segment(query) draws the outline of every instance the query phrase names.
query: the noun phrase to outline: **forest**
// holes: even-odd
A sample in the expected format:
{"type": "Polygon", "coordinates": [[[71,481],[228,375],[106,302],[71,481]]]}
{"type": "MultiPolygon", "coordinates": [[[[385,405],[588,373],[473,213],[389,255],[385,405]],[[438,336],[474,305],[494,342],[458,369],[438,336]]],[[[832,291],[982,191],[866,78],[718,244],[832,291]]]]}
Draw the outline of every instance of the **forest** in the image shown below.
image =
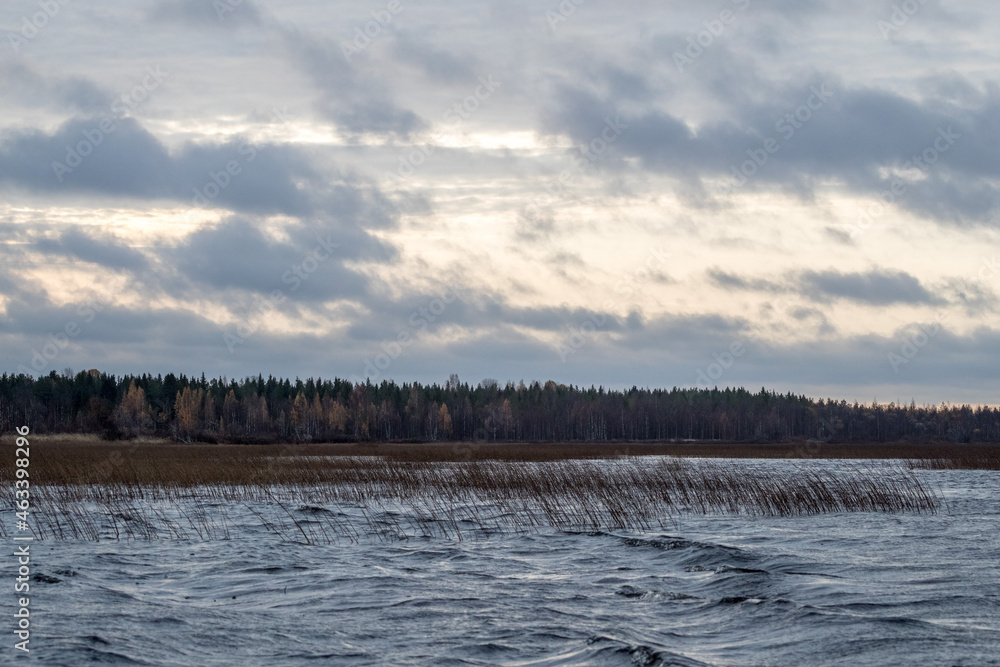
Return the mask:
{"type": "Polygon", "coordinates": [[[741,442],[775,442],[805,440],[836,442],[1000,442],[1000,409],[983,406],[860,404],[743,388],[673,389],[580,387],[552,382],[503,384],[489,378],[471,386],[453,375],[443,384],[354,383],[343,379],[282,379],[259,376],[239,380],[178,375],[114,375],[93,370],[41,376],[0,374],[0,433],[27,424],[35,433],[92,433],[112,441],[150,435],[182,441],[245,443],[367,441],[426,442],[430,441],[563,442],[706,440],[741,442]]]}

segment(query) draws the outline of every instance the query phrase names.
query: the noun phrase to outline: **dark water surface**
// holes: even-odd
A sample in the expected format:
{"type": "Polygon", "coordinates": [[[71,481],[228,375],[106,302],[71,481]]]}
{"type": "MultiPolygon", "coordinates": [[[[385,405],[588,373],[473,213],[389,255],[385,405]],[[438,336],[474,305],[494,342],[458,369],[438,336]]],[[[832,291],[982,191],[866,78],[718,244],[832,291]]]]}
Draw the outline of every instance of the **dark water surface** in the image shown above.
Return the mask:
{"type": "MultiPolygon", "coordinates": [[[[789,518],[682,516],[671,530],[652,532],[556,532],[455,541],[440,538],[315,546],[280,540],[263,529],[236,531],[228,541],[39,542],[34,545],[33,571],[45,576],[32,584],[32,652],[26,661],[52,665],[117,664],[180,665],[1000,665],[1000,473],[989,471],[920,471],[948,504],[936,515],[839,514],[789,518]]],[[[0,662],[14,662],[9,647],[0,662]]]]}

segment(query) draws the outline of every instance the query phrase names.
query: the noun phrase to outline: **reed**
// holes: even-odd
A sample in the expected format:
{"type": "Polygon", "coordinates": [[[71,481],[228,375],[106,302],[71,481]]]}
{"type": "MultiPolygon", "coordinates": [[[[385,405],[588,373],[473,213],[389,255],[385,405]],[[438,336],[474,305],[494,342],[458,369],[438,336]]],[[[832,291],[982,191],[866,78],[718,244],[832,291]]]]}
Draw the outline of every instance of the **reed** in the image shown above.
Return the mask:
{"type": "MultiPolygon", "coordinates": [[[[166,439],[140,438],[131,441],[112,443],[87,434],[32,435],[31,442],[44,448],[47,454],[99,459],[116,450],[123,453],[141,451],[143,456],[161,460],[252,457],[256,455],[374,456],[414,462],[489,460],[527,461],[550,461],[572,459],[603,459],[621,456],[665,456],[740,459],[890,459],[925,460],[939,459],[994,460],[1000,456],[1000,445],[985,443],[917,442],[828,442],[818,441],[758,442],[692,441],[582,443],[578,442],[387,442],[242,445],[188,444],[166,439]]],[[[0,436],[0,446],[13,445],[13,435],[0,436]]],[[[10,461],[0,461],[0,475],[3,468],[10,461]]]]}
{"type": "MultiPolygon", "coordinates": [[[[60,441],[33,445],[31,472],[34,529],[40,539],[229,539],[234,531],[261,530],[284,539],[314,543],[355,542],[370,538],[390,540],[439,535],[453,539],[535,531],[544,528],[572,530],[626,529],[649,530],[664,528],[685,514],[732,514],[775,517],[841,512],[936,512],[939,500],[905,462],[819,464],[803,461],[780,465],[760,465],[738,461],[626,455],[597,459],[591,449],[568,451],[554,447],[505,447],[473,461],[449,460],[441,446],[406,451],[353,446],[256,447],[154,443],[113,445],[60,441]]],[[[13,468],[0,466],[0,480],[13,479],[13,468]]]]}
{"type": "Polygon", "coordinates": [[[984,447],[976,449],[969,449],[953,452],[943,452],[940,456],[910,460],[910,466],[914,469],[954,470],[1000,470],[1000,449],[992,447],[984,447]]]}

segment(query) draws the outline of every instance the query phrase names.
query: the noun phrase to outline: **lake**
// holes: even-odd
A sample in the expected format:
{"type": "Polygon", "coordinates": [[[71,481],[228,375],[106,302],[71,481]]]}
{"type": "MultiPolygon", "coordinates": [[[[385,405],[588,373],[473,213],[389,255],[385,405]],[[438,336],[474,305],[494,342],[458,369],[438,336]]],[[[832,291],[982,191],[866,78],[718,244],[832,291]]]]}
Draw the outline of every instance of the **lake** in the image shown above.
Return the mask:
{"type": "MultiPolygon", "coordinates": [[[[1000,471],[920,471],[915,472],[942,500],[938,513],[839,513],[787,517],[682,515],[672,518],[661,531],[561,530],[543,527],[520,534],[468,533],[462,541],[436,536],[387,541],[384,537],[334,544],[310,544],[270,531],[244,503],[226,508],[228,539],[82,540],[46,540],[33,543],[31,662],[53,665],[96,663],[150,665],[871,665],[1000,665],[1000,471]]],[[[291,509],[305,522],[323,507],[304,506],[291,509]]],[[[786,466],[784,461],[746,461],[751,467],[786,466]]]]}

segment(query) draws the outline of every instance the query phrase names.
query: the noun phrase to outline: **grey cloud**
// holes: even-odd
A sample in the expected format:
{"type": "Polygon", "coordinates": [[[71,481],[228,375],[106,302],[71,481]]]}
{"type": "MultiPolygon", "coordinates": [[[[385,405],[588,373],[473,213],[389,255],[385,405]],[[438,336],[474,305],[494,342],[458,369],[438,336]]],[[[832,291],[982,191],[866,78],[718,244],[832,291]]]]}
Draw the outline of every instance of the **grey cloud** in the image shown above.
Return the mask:
{"type": "Polygon", "coordinates": [[[55,239],[40,238],[36,243],[37,248],[46,254],[61,254],[97,264],[108,268],[132,271],[140,271],[149,267],[149,261],[143,253],[131,248],[117,243],[113,240],[97,239],[87,235],[76,229],[68,229],[55,239]]]}
{"type": "Polygon", "coordinates": [[[707,271],[706,275],[711,283],[724,289],[754,291],[773,294],[784,293],[797,293],[814,301],[823,303],[841,299],[877,306],[901,303],[910,304],[939,305],[945,303],[944,299],[927,288],[915,277],[903,271],[874,268],[865,272],[841,272],[833,269],[796,271],[788,273],[780,280],[748,277],[714,268],[707,271]]]}
{"type": "Polygon", "coordinates": [[[314,168],[311,156],[292,146],[234,140],[219,144],[189,144],[172,153],[132,118],[115,119],[113,132],[105,134],[99,130],[102,118],[70,120],[50,136],[36,130],[8,133],[0,142],[0,184],[4,181],[34,190],[56,192],[61,190],[133,197],[140,199],[169,199],[206,207],[218,207],[255,214],[282,213],[299,217],[319,214],[354,218],[359,224],[380,227],[391,226],[396,214],[391,205],[372,187],[327,168],[321,173],[314,168]],[[92,151],[68,171],[57,173],[53,164],[70,165],[69,150],[76,150],[81,143],[92,145],[92,151]]]}
{"type": "Polygon", "coordinates": [[[262,25],[262,16],[256,5],[248,0],[229,2],[225,0],[214,2],[205,2],[201,0],[161,0],[149,11],[148,20],[153,23],[175,22],[190,27],[208,29],[229,29],[246,25],[262,25]]]}
{"type": "Polygon", "coordinates": [[[806,271],[797,276],[797,281],[803,294],[819,301],[840,298],[875,305],[887,305],[896,303],[919,304],[935,304],[940,300],[929,292],[918,279],[902,271],[882,270],[875,269],[865,273],[842,273],[834,270],[822,271],[806,271]]]}
{"type": "MultiPolygon", "coordinates": [[[[925,180],[909,185],[907,192],[897,201],[900,207],[917,215],[960,226],[986,225],[995,227],[997,214],[1000,210],[1000,189],[995,184],[996,178],[977,178],[960,174],[935,172],[930,174],[925,180]]],[[[879,193],[888,192],[894,184],[890,181],[882,181],[879,193]]]]}
{"type": "Polygon", "coordinates": [[[322,302],[363,299],[368,297],[371,282],[364,274],[345,266],[350,262],[388,262],[396,257],[395,249],[351,224],[350,220],[316,220],[288,224],[283,228],[286,239],[277,241],[262,231],[262,221],[233,216],[218,225],[204,227],[185,237],[178,245],[154,247],[139,251],[111,238],[94,237],[76,229],[61,229],[55,237],[36,238],[29,247],[45,256],[61,255],[95,263],[110,269],[142,273],[141,280],[131,287],[150,299],[164,295],[181,300],[214,301],[235,312],[248,301],[245,292],[263,299],[277,290],[290,297],[287,308],[291,314],[302,314],[322,302]]]}
{"type": "MultiPolygon", "coordinates": [[[[894,372],[887,355],[892,352],[898,353],[905,330],[897,336],[870,335],[783,345],[768,345],[742,334],[737,327],[726,327],[699,344],[695,335],[704,328],[697,321],[682,324],[691,334],[680,337],[691,344],[667,348],[651,346],[635,348],[631,339],[623,339],[619,345],[609,345],[606,339],[591,338],[563,364],[553,348],[518,339],[495,342],[484,336],[456,343],[446,350],[423,349],[412,354],[408,351],[386,372],[393,377],[440,377],[442,367],[466,377],[481,376],[493,368],[486,359],[504,358],[504,378],[551,379],[590,386],[596,375],[604,386],[688,387],[701,385],[699,371],[704,371],[736,342],[745,350],[713,385],[757,388],[762,384],[780,391],[806,392],[814,396],[842,395],[852,400],[895,400],[897,396],[932,402],[938,394],[930,393],[927,387],[944,388],[948,395],[960,397],[976,396],[991,385],[998,371],[996,363],[981,364],[978,359],[1000,359],[1000,332],[986,329],[961,337],[942,330],[917,356],[894,372]],[[512,353],[521,347],[523,356],[512,353]]],[[[364,359],[372,353],[365,352],[349,366],[363,376],[364,359]]]]}
{"type": "Polygon", "coordinates": [[[251,221],[234,217],[218,226],[200,230],[187,237],[181,245],[163,252],[164,259],[176,267],[190,294],[214,290],[245,290],[267,296],[277,289],[290,298],[292,309],[301,304],[367,297],[369,290],[369,278],[344,266],[347,261],[386,261],[394,257],[394,249],[348,226],[299,224],[285,229],[290,237],[288,241],[277,242],[269,238],[251,221]]]}
{"type": "Polygon", "coordinates": [[[7,265],[3,267],[0,267],[0,294],[11,295],[18,293],[19,286],[10,273],[10,269],[7,265]]]}
{"type": "Polygon", "coordinates": [[[761,279],[744,277],[734,273],[725,271],[718,268],[712,268],[707,271],[707,277],[712,284],[725,289],[729,289],[750,290],[774,293],[786,291],[788,288],[772,281],[761,279]]]}
{"type": "Polygon", "coordinates": [[[468,53],[459,56],[438,48],[408,32],[396,35],[391,51],[398,62],[417,66],[428,78],[445,83],[467,82],[476,80],[476,58],[468,53]]]}
{"type": "Polygon", "coordinates": [[[815,308],[800,307],[792,310],[791,313],[792,317],[802,325],[813,325],[815,332],[818,336],[830,336],[836,333],[836,329],[823,312],[815,308]]]}
{"type": "Polygon", "coordinates": [[[97,341],[101,345],[139,345],[157,338],[177,344],[189,343],[199,338],[193,333],[200,330],[203,334],[210,329],[202,319],[185,310],[124,308],[99,302],[82,300],[78,303],[60,306],[34,300],[28,302],[19,301],[8,305],[5,321],[0,328],[0,333],[24,335],[28,340],[40,339],[46,341],[48,335],[65,331],[68,324],[76,324],[80,329],[73,343],[90,345],[97,341]],[[192,322],[201,320],[202,325],[192,328],[192,322]]]}
{"type": "MultiPolygon", "coordinates": [[[[402,327],[415,334],[421,353],[406,353],[390,370],[395,377],[427,362],[427,370],[434,369],[429,360],[436,360],[440,367],[453,368],[467,374],[469,367],[482,368],[485,360],[503,359],[508,372],[505,377],[537,377],[540,372],[546,377],[580,377],[577,364],[600,369],[601,377],[618,377],[623,382],[648,382],[655,386],[664,386],[677,381],[679,368],[687,370],[691,380],[695,379],[694,366],[701,359],[712,361],[711,353],[729,349],[734,342],[747,341],[743,333],[747,322],[713,315],[700,316],[672,315],[647,320],[635,310],[623,321],[610,317],[591,332],[587,328],[581,343],[574,343],[573,352],[560,351],[555,345],[538,339],[513,325],[527,326],[541,332],[561,332],[565,346],[584,321],[593,322],[594,313],[564,309],[510,309],[498,304],[495,309],[470,307],[457,302],[448,306],[441,319],[425,331],[402,327]],[[459,316],[447,318],[450,335],[458,338],[438,350],[419,343],[434,335],[450,312],[459,316]],[[487,330],[482,329],[483,315],[494,317],[487,330]],[[609,361],[619,367],[613,371],[608,366],[609,361]]],[[[354,373],[363,375],[364,360],[382,351],[380,344],[395,340],[397,331],[357,330],[353,339],[363,346],[354,373]]]]}
{"type": "Polygon", "coordinates": [[[495,0],[489,4],[489,18],[492,23],[509,25],[521,28],[529,24],[532,18],[532,9],[527,1],[521,0],[495,0]]]}
{"type": "MultiPolygon", "coordinates": [[[[1000,331],[983,328],[964,336],[955,334],[944,328],[931,327],[928,322],[924,327],[936,332],[919,351],[894,369],[889,357],[892,353],[902,358],[901,350],[906,340],[912,338],[916,329],[912,326],[904,327],[891,336],[870,334],[837,340],[813,341],[786,346],[772,344],[766,348],[765,363],[754,364],[752,374],[768,383],[782,382],[794,372],[800,383],[817,385],[868,386],[907,384],[912,388],[927,383],[958,389],[985,386],[998,372],[996,360],[1000,351],[1000,331]]],[[[879,400],[888,400],[888,396],[878,396],[879,400]]]]}
{"type": "Polygon", "coordinates": [[[223,340],[223,331],[214,323],[189,310],[157,308],[127,308],[99,303],[56,306],[36,300],[28,304],[14,303],[8,305],[6,316],[0,324],[0,338],[3,342],[5,364],[10,372],[25,367],[42,374],[68,367],[98,368],[106,372],[120,373],[141,368],[141,372],[197,372],[207,369],[232,372],[237,370],[236,362],[243,361],[228,352],[223,340]],[[50,335],[68,331],[76,331],[65,349],[60,349],[55,358],[47,359],[36,354],[50,339],[50,335]],[[177,355],[177,348],[186,350],[182,358],[177,355]],[[40,370],[32,362],[45,364],[40,370]]]}
{"type": "Polygon", "coordinates": [[[748,325],[747,320],[714,314],[687,315],[681,314],[669,314],[642,322],[643,326],[633,326],[629,328],[629,335],[623,337],[621,344],[633,350],[643,350],[654,349],[669,350],[668,355],[674,358],[683,358],[689,354],[693,355],[695,350],[718,351],[726,349],[735,341],[741,339],[748,325]]]}
{"type": "Polygon", "coordinates": [[[732,273],[720,270],[716,268],[708,270],[707,275],[710,281],[719,287],[735,289],[749,289],[750,285],[748,281],[742,277],[732,273]]]}
{"type": "MultiPolygon", "coordinates": [[[[609,119],[622,115],[616,105],[587,90],[559,83],[552,96],[553,105],[545,110],[542,121],[543,130],[551,134],[567,134],[578,144],[587,144],[600,137],[609,119]]],[[[677,163],[684,161],[693,144],[693,134],[685,123],[668,115],[659,114],[647,115],[635,118],[626,116],[622,119],[628,126],[615,143],[615,148],[627,154],[640,156],[648,164],[662,165],[668,162],[677,163]]]]}
{"type": "Polygon", "coordinates": [[[221,21],[210,0],[155,0],[148,4],[101,3],[52,21],[16,60],[0,58],[8,120],[0,137],[0,184],[10,217],[0,224],[3,363],[17,362],[76,312],[53,304],[35,273],[43,261],[59,271],[127,274],[130,302],[194,304],[231,323],[276,288],[289,297],[278,309],[297,331],[275,332],[263,327],[232,355],[221,341],[222,328],[185,308],[109,307],[56,363],[113,371],[193,371],[291,375],[354,374],[445,287],[484,283],[483,267],[458,256],[465,241],[475,257],[490,255],[491,288],[465,288],[383,377],[444,381],[448,373],[603,384],[687,385],[736,340],[748,349],[718,383],[803,389],[886,399],[881,387],[913,387],[937,399],[995,395],[1000,334],[988,328],[962,336],[943,329],[897,374],[886,360],[913,328],[889,336],[837,334],[842,304],[926,313],[938,307],[964,317],[956,332],[990,319],[997,297],[987,283],[944,275],[944,262],[916,275],[927,240],[901,240],[898,258],[877,254],[884,266],[856,265],[875,237],[855,241],[834,219],[855,220],[851,199],[872,202],[896,182],[904,185],[877,235],[926,233],[922,219],[935,221],[949,267],[974,243],[989,244],[1000,212],[1000,92],[991,62],[996,15],[985,3],[955,4],[929,0],[902,30],[883,41],[874,23],[899,1],[757,0],[682,74],[671,59],[694,29],[734,2],[584,4],[553,32],[542,5],[520,2],[410,5],[348,64],[340,48],[375,10],[345,3],[241,3],[221,21]],[[692,277],[693,288],[732,291],[717,301],[697,301],[681,287],[648,294],[629,313],[603,312],[571,278],[582,273],[581,255],[600,274],[616,272],[625,244],[642,244],[659,218],[680,253],[699,253],[707,272],[692,277]],[[161,61],[175,83],[142,108],[142,123],[127,118],[60,183],[51,169],[110,109],[114,93],[103,88],[140,62],[161,61]],[[476,84],[462,82],[492,71],[505,86],[421,166],[418,175],[381,188],[360,174],[390,173],[444,109],[476,84]],[[513,220],[579,153],[618,114],[629,127],[558,199],[593,214],[552,205],[536,217],[513,220]],[[243,125],[256,137],[268,118],[246,110],[274,98],[307,111],[289,129],[290,143],[263,142],[250,162],[239,139],[220,138],[219,127],[243,125]],[[788,233],[756,205],[776,192],[816,203],[807,234],[788,233]],[[782,137],[775,124],[826,82],[835,94],[792,137],[782,137]],[[781,147],[739,189],[713,189],[772,136],[781,147]],[[117,224],[124,210],[153,221],[150,238],[172,238],[168,245],[130,248],[117,224]],[[949,127],[962,136],[924,173],[902,168],[949,127]],[[318,245],[317,235],[340,246],[295,288],[283,280],[318,245]],[[733,316],[732,303],[752,293],[773,340],[757,339],[752,322],[733,316]],[[589,320],[602,323],[564,363],[552,344],[589,320]],[[212,219],[191,233],[162,228],[187,208],[205,207],[190,220],[212,219]],[[828,264],[811,264],[815,248],[799,254],[811,232],[833,251],[828,264]],[[521,262],[546,261],[552,290],[532,271],[515,274],[521,262]],[[417,235],[462,230],[436,247],[417,235]],[[513,233],[507,245],[473,217],[513,233]],[[769,266],[754,261],[781,248],[789,255],[769,266]],[[662,313],[663,303],[682,303],[699,311],[662,313]],[[115,208],[115,237],[101,220],[115,208]],[[791,307],[767,310],[782,295],[791,307]],[[306,334],[329,320],[333,330],[306,334]],[[234,160],[242,173],[224,174],[234,160]]]}
{"type": "Polygon", "coordinates": [[[628,71],[618,64],[607,64],[602,67],[603,78],[609,88],[609,92],[614,99],[635,100],[645,101],[650,99],[660,91],[651,87],[647,79],[640,73],[628,71]]]}
{"type": "MultiPolygon", "coordinates": [[[[604,385],[694,386],[699,373],[736,342],[745,350],[717,382],[721,386],[766,384],[779,390],[818,387],[820,395],[838,386],[840,395],[865,390],[868,401],[875,386],[925,396],[924,385],[967,390],[990,386],[999,369],[987,360],[1000,358],[1000,332],[984,328],[962,337],[941,328],[916,355],[894,372],[887,355],[897,352],[914,327],[903,327],[893,336],[870,335],[783,345],[755,340],[744,332],[745,322],[717,316],[668,315],[621,331],[617,337],[593,335],[563,364],[553,347],[500,322],[488,330],[466,329],[444,346],[430,345],[430,337],[418,337],[386,373],[400,381],[416,377],[426,381],[454,371],[468,377],[486,374],[498,358],[504,362],[503,378],[549,379],[590,384],[596,372],[604,385]]],[[[343,377],[364,373],[365,364],[387,339],[375,332],[369,338],[347,338],[335,345],[317,334],[257,332],[231,355],[225,347],[219,327],[186,310],[144,309],[125,310],[111,305],[85,325],[71,348],[50,364],[55,368],[67,365],[96,367],[112,372],[128,371],[140,360],[145,371],[178,372],[177,345],[185,350],[182,366],[194,373],[204,369],[232,374],[254,374],[280,368],[293,375],[335,374],[343,377]]],[[[82,322],[76,306],[56,307],[36,297],[30,303],[14,300],[0,326],[9,369],[30,362],[31,350],[70,321],[82,322]]],[[[893,398],[880,393],[881,401],[893,398]]]]}
{"type": "Polygon", "coordinates": [[[165,148],[133,120],[128,118],[117,121],[114,132],[105,136],[99,129],[100,118],[74,120],[66,123],[51,135],[35,130],[7,134],[0,143],[0,182],[5,181],[43,191],[52,191],[62,187],[52,165],[66,162],[69,147],[85,142],[91,145],[92,151],[72,173],[64,174],[65,187],[146,198],[171,195],[170,178],[171,160],[165,148]],[[83,132],[89,132],[97,141],[90,141],[83,132]]]}
{"type": "Polygon", "coordinates": [[[6,101],[15,103],[28,107],[51,107],[72,112],[91,113],[110,109],[114,96],[107,90],[87,78],[75,75],[65,76],[53,75],[32,66],[23,60],[0,60],[0,77],[6,91],[6,101]]]}
{"type": "Polygon", "coordinates": [[[854,245],[853,237],[849,233],[842,230],[831,227],[826,227],[823,231],[827,236],[836,242],[845,245],[854,245]]]}
{"type": "Polygon", "coordinates": [[[547,261],[552,264],[562,266],[585,267],[586,265],[578,253],[563,251],[565,250],[560,250],[553,253],[548,257],[547,261]]]}
{"type": "MultiPolygon", "coordinates": [[[[231,141],[226,143],[206,146],[190,145],[178,154],[171,165],[173,188],[177,196],[188,201],[196,201],[196,190],[208,196],[214,193],[213,185],[221,181],[229,184],[218,189],[218,194],[214,199],[203,196],[197,203],[204,206],[224,206],[233,210],[255,213],[285,213],[295,216],[309,215],[318,211],[313,198],[325,189],[319,184],[323,178],[313,167],[309,158],[297,149],[288,145],[256,144],[246,141],[231,141]],[[240,173],[234,175],[226,173],[227,167],[235,164],[240,173]]],[[[324,175],[328,182],[335,179],[337,175],[324,175]]]]}
{"type": "MultiPolygon", "coordinates": [[[[1000,173],[1000,154],[986,147],[1000,144],[1000,124],[996,124],[1000,95],[982,95],[973,108],[907,99],[891,91],[847,86],[836,78],[813,75],[797,82],[777,83],[757,75],[742,78],[742,84],[757,91],[752,99],[718,99],[733,111],[731,120],[706,123],[695,131],[685,121],[650,104],[624,118],[629,125],[609,150],[609,156],[594,163],[604,170],[621,170],[621,156],[640,158],[643,169],[674,174],[681,180],[681,190],[691,192],[692,182],[707,178],[733,179],[734,170],[748,163],[746,184],[735,184],[733,190],[782,189],[811,198],[816,182],[838,179],[857,192],[875,197],[890,187],[892,180],[879,174],[883,168],[898,168],[926,154],[936,156],[916,181],[912,174],[902,177],[905,191],[895,203],[911,211],[943,223],[988,224],[1000,206],[1000,191],[993,177],[1000,173]],[[827,99],[817,111],[806,109],[807,122],[799,122],[793,115],[808,102],[817,103],[816,91],[822,91],[827,99]],[[768,138],[778,141],[778,151],[769,155],[762,148],[768,138]],[[764,165],[753,165],[751,152],[764,155],[764,165]]],[[[541,118],[541,128],[547,133],[570,136],[578,146],[598,138],[608,117],[619,113],[613,98],[587,87],[559,80],[550,96],[551,102],[541,118]]]]}
{"type": "Polygon", "coordinates": [[[541,216],[529,219],[520,215],[515,228],[515,234],[518,239],[532,242],[546,240],[555,232],[555,224],[551,217],[545,216],[541,216]]]}
{"type": "Polygon", "coordinates": [[[424,127],[423,121],[412,111],[399,107],[392,101],[388,85],[378,72],[364,69],[364,57],[356,56],[353,64],[347,61],[338,43],[326,42],[295,29],[287,29],[283,34],[283,41],[295,64],[312,79],[320,94],[318,110],[327,118],[352,133],[379,133],[405,136],[424,127]]]}
{"type": "MultiPolygon", "coordinates": [[[[918,22],[938,30],[947,29],[951,31],[958,29],[974,29],[982,16],[981,12],[976,10],[975,3],[968,3],[964,6],[959,5],[960,9],[945,7],[940,0],[921,0],[919,10],[914,16],[918,22]]],[[[877,15],[883,20],[890,22],[893,15],[900,10],[900,4],[894,0],[883,0],[878,4],[877,15]]],[[[887,32],[888,39],[909,45],[913,48],[920,48],[922,40],[915,41],[916,36],[900,31],[887,32]]]]}
{"type": "Polygon", "coordinates": [[[456,291],[444,284],[430,290],[412,291],[404,296],[391,298],[371,293],[365,302],[366,312],[351,324],[348,333],[354,339],[394,339],[399,330],[417,327],[435,330],[441,327],[451,326],[467,329],[491,329],[498,326],[517,326],[541,332],[569,331],[571,327],[580,327],[584,322],[598,323],[600,331],[613,332],[623,330],[623,323],[613,315],[588,308],[572,308],[564,306],[526,307],[511,306],[501,294],[468,293],[460,287],[456,291]],[[431,304],[442,296],[452,297],[457,293],[457,298],[448,303],[441,313],[428,318],[426,314],[431,304]]]}
{"type": "Polygon", "coordinates": [[[520,366],[533,363],[543,363],[553,357],[552,347],[506,326],[500,326],[488,334],[481,334],[449,344],[444,350],[457,361],[478,361],[486,357],[508,364],[516,364],[520,366]]]}
{"type": "Polygon", "coordinates": [[[947,299],[950,303],[963,306],[969,314],[974,315],[990,309],[995,309],[998,301],[995,291],[987,284],[982,281],[975,281],[967,279],[949,279],[939,288],[943,298],[947,299]]]}
{"type": "Polygon", "coordinates": [[[625,323],[626,328],[633,331],[642,329],[647,325],[641,312],[637,310],[631,310],[626,318],[625,323]]]}

